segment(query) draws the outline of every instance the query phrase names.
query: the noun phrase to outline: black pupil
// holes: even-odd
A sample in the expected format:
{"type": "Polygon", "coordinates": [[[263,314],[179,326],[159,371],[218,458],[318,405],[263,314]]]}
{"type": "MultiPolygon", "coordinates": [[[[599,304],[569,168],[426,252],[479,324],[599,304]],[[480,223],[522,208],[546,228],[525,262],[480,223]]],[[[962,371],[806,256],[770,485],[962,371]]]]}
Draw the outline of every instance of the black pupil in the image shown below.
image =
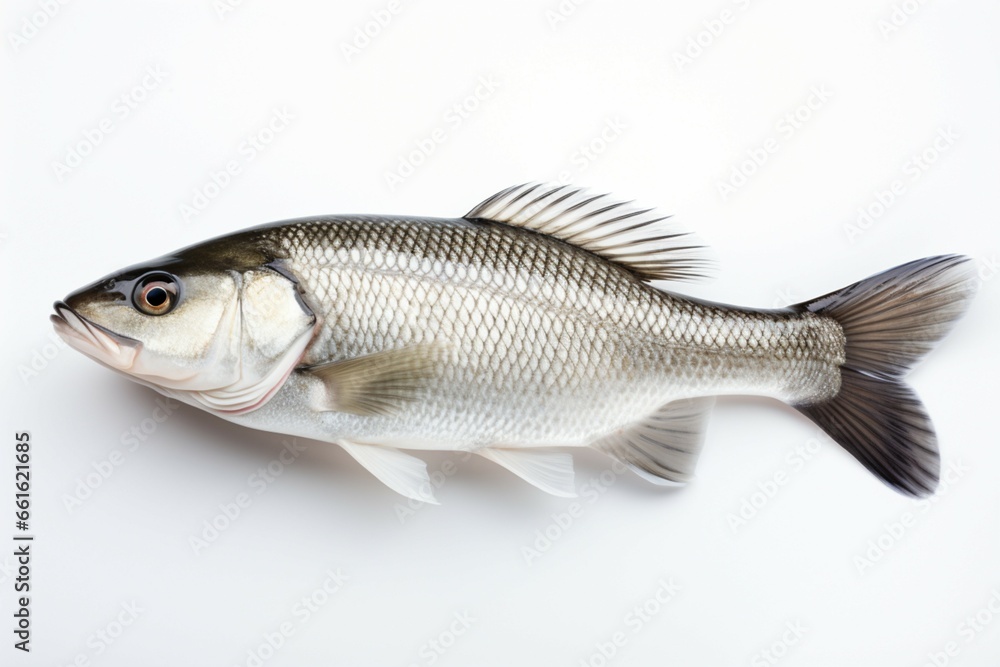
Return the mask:
{"type": "Polygon", "coordinates": [[[147,291],[145,299],[150,306],[157,308],[166,303],[168,299],[168,293],[163,287],[154,287],[147,291]]]}

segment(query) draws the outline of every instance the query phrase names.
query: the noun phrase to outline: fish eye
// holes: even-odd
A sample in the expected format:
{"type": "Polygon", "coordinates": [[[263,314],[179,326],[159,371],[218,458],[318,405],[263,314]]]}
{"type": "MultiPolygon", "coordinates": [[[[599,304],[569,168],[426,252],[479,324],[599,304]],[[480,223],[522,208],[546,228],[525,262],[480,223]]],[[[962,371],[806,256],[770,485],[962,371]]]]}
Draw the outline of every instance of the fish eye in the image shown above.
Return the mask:
{"type": "Polygon", "coordinates": [[[155,273],[142,277],[136,284],[133,294],[133,304],[143,313],[155,316],[163,315],[171,311],[176,305],[179,293],[177,281],[169,274],[155,273]]]}

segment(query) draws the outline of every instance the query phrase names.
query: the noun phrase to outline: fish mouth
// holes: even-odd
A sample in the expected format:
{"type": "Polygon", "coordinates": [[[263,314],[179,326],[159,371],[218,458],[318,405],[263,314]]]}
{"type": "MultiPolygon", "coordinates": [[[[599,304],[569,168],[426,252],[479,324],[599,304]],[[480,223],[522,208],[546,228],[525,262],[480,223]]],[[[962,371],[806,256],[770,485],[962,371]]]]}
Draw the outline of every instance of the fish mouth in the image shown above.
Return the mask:
{"type": "Polygon", "coordinates": [[[55,314],[49,316],[56,332],[71,347],[114,369],[126,371],[131,369],[143,344],[139,341],[110,331],[84,318],[62,301],[54,303],[55,314]]]}

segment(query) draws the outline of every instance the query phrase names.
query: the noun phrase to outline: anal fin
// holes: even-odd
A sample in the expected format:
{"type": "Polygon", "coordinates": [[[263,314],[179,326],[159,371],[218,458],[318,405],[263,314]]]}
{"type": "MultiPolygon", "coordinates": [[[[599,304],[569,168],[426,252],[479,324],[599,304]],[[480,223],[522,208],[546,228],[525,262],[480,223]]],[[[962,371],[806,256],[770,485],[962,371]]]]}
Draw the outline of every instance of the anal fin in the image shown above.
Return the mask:
{"type": "Polygon", "coordinates": [[[591,446],[623,463],[639,475],[654,483],[663,485],[688,483],[692,478],[704,439],[705,428],[708,414],[714,404],[714,397],[704,397],[674,401],[662,407],[642,420],[596,441],[591,446]]]}
{"type": "Polygon", "coordinates": [[[489,448],[476,451],[478,454],[507,469],[541,490],[559,497],[577,497],[574,481],[574,467],[572,455],[562,452],[549,452],[533,450],[502,448],[489,448]]]}
{"type": "Polygon", "coordinates": [[[364,467],[387,486],[403,496],[426,503],[437,504],[425,462],[418,458],[404,453],[394,448],[375,445],[353,443],[341,440],[337,442],[364,467]]]}

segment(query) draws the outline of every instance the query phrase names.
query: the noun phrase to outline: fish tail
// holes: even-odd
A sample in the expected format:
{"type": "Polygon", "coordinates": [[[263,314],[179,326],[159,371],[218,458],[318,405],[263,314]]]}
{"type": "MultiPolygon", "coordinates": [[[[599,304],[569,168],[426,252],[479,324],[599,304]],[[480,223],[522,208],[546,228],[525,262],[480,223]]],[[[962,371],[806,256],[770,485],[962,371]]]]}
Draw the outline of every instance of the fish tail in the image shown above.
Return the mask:
{"type": "Polygon", "coordinates": [[[831,399],[793,406],[813,421],[885,483],[908,496],[923,497],[932,494],[939,481],[940,457],[933,425],[917,395],[901,379],[946,334],[965,311],[975,290],[969,257],[950,255],[922,259],[893,268],[817,299],[799,304],[797,308],[833,318],[842,326],[846,341],[839,392],[831,399]]]}

